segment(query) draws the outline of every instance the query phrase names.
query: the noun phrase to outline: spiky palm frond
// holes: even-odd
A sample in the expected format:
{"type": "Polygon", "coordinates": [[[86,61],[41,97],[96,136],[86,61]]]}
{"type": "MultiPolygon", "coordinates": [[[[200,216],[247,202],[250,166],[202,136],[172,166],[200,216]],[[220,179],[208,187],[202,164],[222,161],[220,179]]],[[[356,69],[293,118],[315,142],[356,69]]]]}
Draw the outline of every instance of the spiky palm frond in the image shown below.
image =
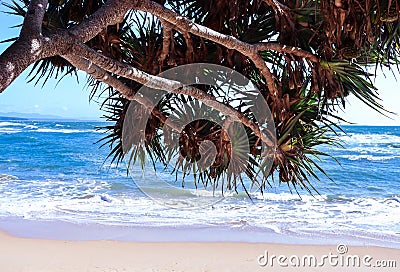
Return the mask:
{"type": "MultiPolygon", "coordinates": [[[[273,169],[262,176],[267,177],[277,171],[280,182],[286,182],[296,188],[304,188],[309,192],[316,191],[312,184],[312,179],[319,179],[319,173],[326,174],[318,163],[320,157],[330,156],[319,151],[319,146],[337,144],[336,138],[329,135],[340,129],[332,120],[341,120],[332,113],[336,107],[345,107],[345,97],[351,94],[355,95],[375,109],[382,111],[376,91],[362,65],[382,61],[384,56],[392,61],[395,56],[385,53],[366,37],[354,36],[354,29],[367,24],[358,18],[361,11],[356,7],[341,23],[353,24],[353,28],[348,27],[342,31],[336,31],[337,17],[328,12],[333,8],[326,6],[328,2],[303,1],[287,4],[292,10],[290,17],[286,18],[287,25],[278,25],[272,9],[256,1],[239,1],[242,7],[241,16],[235,16],[238,12],[229,1],[218,2],[219,8],[210,9],[208,1],[169,1],[168,4],[177,12],[213,29],[251,43],[264,41],[277,42],[291,46],[295,46],[319,55],[322,60],[319,64],[312,64],[306,60],[277,52],[267,51],[260,53],[264,60],[271,65],[271,70],[279,83],[278,88],[280,92],[276,98],[271,97],[259,72],[247,58],[213,43],[193,36],[188,40],[179,33],[174,33],[168,58],[178,65],[199,61],[203,61],[225,65],[233,68],[250,78],[264,95],[274,115],[278,142],[278,147],[273,169]],[[195,57],[190,59],[187,53],[190,48],[186,42],[191,42],[196,51],[195,57]],[[360,64],[353,63],[348,59],[358,59],[360,64]]],[[[218,183],[218,179],[229,178],[225,188],[235,188],[243,182],[243,175],[226,177],[226,164],[229,160],[229,156],[226,152],[227,148],[217,147],[219,165],[199,172],[199,141],[194,140],[190,131],[196,131],[197,135],[202,135],[201,129],[206,124],[207,132],[221,138],[222,133],[217,133],[211,129],[212,123],[190,123],[181,139],[181,146],[169,150],[159,141],[152,141],[151,136],[142,151],[136,150],[134,157],[142,158],[146,151],[149,156],[168,164],[173,154],[181,156],[174,168],[184,172],[183,179],[189,172],[194,173],[195,180],[202,180],[206,185],[218,183]]],[[[126,61],[154,74],[171,66],[161,66],[155,61],[161,49],[162,40],[162,25],[147,21],[151,16],[136,14],[122,39],[126,45],[123,49],[127,56],[126,61]],[[151,26],[152,30],[148,30],[145,26],[151,26]]],[[[269,180],[265,178],[257,179],[257,175],[263,171],[263,162],[258,161],[258,154],[250,152],[242,162],[246,167],[240,170],[260,191],[265,190],[269,180]]],[[[183,108],[176,105],[184,101],[181,96],[169,96],[162,111],[169,117],[172,109],[183,108]]],[[[203,89],[218,98],[224,103],[231,104],[234,100],[224,99],[228,95],[217,88],[203,89]]],[[[257,139],[247,128],[247,141],[250,146],[256,145],[257,139]]],[[[392,54],[397,55],[396,42],[390,43],[385,42],[392,54]]],[[[242,105],[252,102],[238,99],[234,104],[242,105]]],[[[379,26],[374,26],[370,34],[376,36],[379,26]]],[[[180,114],[187,115],[190,108],[180,114]]],[[[384,35],[378,38],[391,40],[384,35]]],[[[213,143],[218,147],[218,142],[214,138],[213,143]]],[[[244,108],[236,107],[243,113],[244,108]]]]}
{"type": "MultiPolygon", "coordinates": [[[[164,166],[169,164],[174,156],[178,156],[174,169],[183,173],[182,182],[191,172],[196,186],[200,183],[235,190],[242,185],[246,191],[247,179],[257,190],[264,191],[270,182],[269,178],[278,172],[279,181],[296,189],[304,189],[311,193],[316,191],[312,182],[327,174],[319,165],[319,160],[330,155],[319,151],[319,146],[336,144],[334,134],[339,129],[334,120],[341,120],[334,114],[336,107],[344,107],[347,95],[353,95],[379,112],[384,112],[367,70],[367,66],[398,64],[400,55],[399,2],[391,0],[332,1],[326,0],[275,1],[283,6],[281,11],[260,0],[217,1],[171,0],[157,2],[198,23],[221,33],[229,35],[249,43],[269,42],[298,47],[317,56],[320,61],[316,63],[289,53],[266,51],[258,53],[270,68],[278,93],[271,93],[262,74],[248,57],[204,38],[172,29],[165,61],[159,59],[163,51],[163,23],[150,14],[137,11],[130,11],[120,24],[109,26],[86,45],[109,57],[131,65],[151,74],[156,74],[178,65],[201,62],[212,63],[229,67],[249,78],[260,91],[271,110],[276,130],[277,148],[271,171],[266,170],[269,162],[261,159],[261,142],[248,127],[244,128],[245,134],[233,134],[239,138],[232,142],[226,140],[226,131],[216,122],[202,118],[192,121],[186,118],[195,115],[194,109],[202,109],[202,105],[187,96],[168,94],[155,107],[166,117],[176,117],[188,121],[174,146],[165,145],[162,134],[164,127],[162,120],[152,113],[146,121],[145,140],[131,154],[130,160],[146,163],[146,153],[154,167],[160,162],[164,166]],[[204,141],[209,141],[215,147],[216,153],[211,163],[211,156],[204,156],[204,141]],[[235,150],[244,156],[237,156],[237,172],[227,171],[235,150]],[[202,160],[209,162],[209,167],[203,169],[202,160]]],[[[88,87],[92,89],[90,97],[98,99],[105,114],[105,118],[114,123],[105,127],[107,135],[100,141],[110,149],[109,160],[119,163],[125,156],[122,144],[124,122],[130,102],[111,87],[105,87],[96,80],[89,77],[88,87]]],[[[77,24],[104,4],[104,0],[77,0],[56,1],[51,0],[44,18],[43,32],[50,32],[57,28],[67,29],[77,24]]],[[[240,95],[240,87],[232,87],[237,95],[231,95],[227,89],[207,86],[195,86],[215,97],[219,102],[232,106],[256,123],[256,119],[249,109],[255,103],[252,94],[240,95]]],[[[74,74],[76,69],[59,57],[55,56],[36,63],[31,73],[31,80],[46,82],[48,78],[74,74]]],[[[24,16],[27,4],[12,3],[6,5],[13,15],[24,16]]],[[[143,86],[112,74],[135,92],[143,86]]],[[[225,78],[215,76],[215,83],[224,82],[225,78]]],[[[141,116],[137,115],[133,121],[140,121],[141,116]]]]}
{"type": "Polygon", "coordinates": [[[304,89],[303,98],[292,105],[292,109],[295,114],[288,121],[277,129],[281,131],[278,135],[278,150],[275,158],[273,171],[279,170],[279,178],[280,182],[286,182],[292,184],[296,191],[298,188],[307,190],[309,193],[318,192],[312,183],[312,179],[320,180],[318,172],[321,173],[329,178],[328,174],[318,165],[322,157],[329,157],[331,156],[320,151],[319,147],[329,145],[335,146],[340,145],[336,138],[336,129],[340,129],[331,121],[329,117],[337,118],[329,112],[320,109],[319,99],[317,94],[308,94],[308,90],[304,89]]]}

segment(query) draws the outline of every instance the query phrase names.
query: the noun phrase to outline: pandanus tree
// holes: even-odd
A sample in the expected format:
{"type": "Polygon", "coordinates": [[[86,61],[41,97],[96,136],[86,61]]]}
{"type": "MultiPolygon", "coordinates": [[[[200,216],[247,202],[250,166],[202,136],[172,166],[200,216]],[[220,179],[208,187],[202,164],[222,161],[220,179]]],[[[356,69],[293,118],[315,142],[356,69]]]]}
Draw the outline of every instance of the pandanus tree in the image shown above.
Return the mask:
{"type": "MultiPolygon", "coordinates": [[[[22,72],[30,66],[30,81],[45,84],[48,78],[61,78],[81,70],[88,74],[87,86],[91,88],[91,98],[99,101],[107,119],[112,122],[102,143],[110,148],[110,159],[119,162],[124,158],[122,141],[125,117],[129,106],[140,88],[151,80],[158,82],[158,88],[171,90],[171,83],[155,75],[181,65],[197,63],[218,64],[234,70],[248,78],[258,89],[271,111],[276,135],[272,166],[260,181],[254,179],[263,167],[259,159],[262,136],[256,118],[242,105],[249,102],[238,98],[233,103],[212,86],[199,85],[192,88],[177,88],[164,97],[152,109],[146,125],[143,147],[153,162],[169,163],[171,153],[177,152],[181,158],[174,167],[196,172],[192,166],[200,159],[201,141],[208,140],[215,144],[216,154],[213,163],[199,174],[203,183],[213,182],[225,176],[232,146],[225,140],[223,128],[208,120],[202,119],[193,121],[184,128],[179,139],[179,145],[172,150],[163,145],[162,135],[166,120],[174,109],[181,109],[180,104],[193,105],[205,97],[215,100],[215,110],[223,110],[237,117],[243,124],[247,133],[249,154],[243,160],[244,167],[228,178],[227,187],[237,189],[243,176],[258,183],[261,192],[273,177],[293,187],[313,191],[312,179],[328,174],[317,164],[320,157],[329,156],[318,149],[320,145],[337,143],[334,136],[340,128],[337,124],[340,118],[335,115],[337,109],[345,106],[347,95],[355,96],[377,111],[386,112],[379,102],[378,93],[371,80],[379,67],[396,68],[400,51],[400,2],[395,0],[159,0],[62,0],[28,0],[21,2],[7,2],[8,13],[24,17],[19,37],[9,39],[10,45],[0,58],[0,93],[22,72]]],[[[143,152],[136,152],[133,159],[142,158],[143,152]]]]}

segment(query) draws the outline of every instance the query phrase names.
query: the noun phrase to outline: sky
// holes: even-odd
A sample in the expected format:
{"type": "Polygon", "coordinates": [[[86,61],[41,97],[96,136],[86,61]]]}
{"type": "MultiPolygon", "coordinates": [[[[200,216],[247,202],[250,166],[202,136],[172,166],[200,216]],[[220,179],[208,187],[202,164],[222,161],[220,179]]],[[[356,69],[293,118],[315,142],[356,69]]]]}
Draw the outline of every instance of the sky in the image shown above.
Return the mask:
{"type": "MultiPolygon", "coordinates": [[[[42,88],[41,83],[36,86],[32,83],[26,84],[26,78],[30,68],[18,77],[4,92],[0,94],[0,114],[10,112],[28,113],[47,114],[61,116],[67,118],[98,120],[103,113],[99,109],[99,105],[95,102],[89,102],[89,90],[84,87],[85,81],[85,77],[84,73],[79,73],[80,81],[80,85],[74,77],[66,78],[59,82],[56,80],[51,80],[42,88]]],[[[397,81],[390,71],[380,72],[375,80],[375,84],[378,89],[383,104],[387,110],[397,113],[399,115],[390,115],[390,119],[376,112],[364,104],[354,97],[349,96],[345,111],[337,113],[343,118],[348,121],[358,125],[389,125],[400,126],[400,73],[396,71],[397,81]]],[[[19,31],[18,28],[9,28],[22,22],[22,17],[13,16],[0,12],[0,41],[17,36],[19,31]]],[[[3,44],[0,44],[0,53],[5,50],[9,43],[3,44]]],[[[0,11],[6,11],[5,7],[1,6],[0,11]]]]}
{"type": "MultiPolygon", "coordinates": [[[[85,88],[86,76],[83,72],[79,73],[80,83],[79,85],[75,77],[67,77],[61,81],[55,80],[50,80],[43,88],[40,83],[36,86],[32,83],[27,84],[26,78],[31,68],[28,68],[25,72],[18,77],[4,92],[0,94],[0,114],[9,112],[30,113],[53,115],[59,116],[67,118],[80,119],[99,120],[103,113],[99,109],[99,105],[93,101],[89,103],[89,96],[90,90],[85,88]]],[[[9,28],[22,23],[22,17],[13,16],[1,12],[7,10],[4,6],[0,6],[0,41],[18,36],[19,28],[9,28]]],[[[0,43],[0,54],[4,51],[10,43],[0,43]]]]}

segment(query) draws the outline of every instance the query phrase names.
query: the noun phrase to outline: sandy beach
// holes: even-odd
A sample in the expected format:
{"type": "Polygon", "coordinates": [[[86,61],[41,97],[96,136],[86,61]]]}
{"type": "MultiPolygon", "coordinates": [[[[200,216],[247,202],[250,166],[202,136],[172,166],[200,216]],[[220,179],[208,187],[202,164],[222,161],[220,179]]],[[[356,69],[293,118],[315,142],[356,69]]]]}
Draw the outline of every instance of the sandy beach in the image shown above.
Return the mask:
{"type": "Polygon", "coordinates": [[[0,266],[2,272],[84,272],[100,271],[104,272],[135,271],[398,271],[400,264],[400,249],[395,249],[376,247],[351,247],[337,248],[337,246],[289,245],[261,243],[212,243],[170,242],[158,243],[110,241],[71,241],[21,238],[14,237],[4,233],[0,233],[0,266]],[[316,263],[314,263],[310,256],[315,256],[316,263]],[[393,266],[384,268],[375,266],[393,266]],[[339,254],[340,249],[346,253],[339,254]],[[356,263],[359,258],[360,264],[356,263]]]}

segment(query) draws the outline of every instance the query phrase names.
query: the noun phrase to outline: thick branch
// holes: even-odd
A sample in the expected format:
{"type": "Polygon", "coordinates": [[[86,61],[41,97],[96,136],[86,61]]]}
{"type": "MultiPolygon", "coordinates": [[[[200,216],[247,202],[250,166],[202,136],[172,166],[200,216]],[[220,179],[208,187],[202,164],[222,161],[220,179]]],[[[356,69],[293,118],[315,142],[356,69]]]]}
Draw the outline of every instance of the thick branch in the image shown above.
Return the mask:
{"type": "MultiPolygon", "coordinates": [[[[208,94],[197,88],[191,86],[187,86],[177,81],[172,80],[148,74],[127,64],[123,63],[117,61],[102,55],[82,44],[81,44],[74,50],[98,66],[112,73],[135,81],[145,85],[150,88],[168,91],[177,94],[184,94],[195,98],[202,102],[206,105],[219,111],[224,114],[224,115],[242,123],[251,129],[255,134],[258,137],[265,143],[269,145],[273,145],[268,137],[260,130],[259,126],[246,116],[229,105],[226,105],[216,100],[214,96],[208,94]]],[[[136,95],[134,100],[137,100],[136,95]]]]}
{"type": "MultiPolygon", "coordinates": [[[[146,11],[156,16],[163,22],[164,32],[163,50],[160,56],[160,61],[164,61],[168,53],[168,49],[171,41],[167,38],[171,30],[171,24],[185,33],[191,33],[200,37],[206,38],[230,49],[234,49],[246,56],[248,56],[262,73],[266,81],[268,88],[272,94],[276,95],[277,91],[275,83],[275,78],[258,52],[264,50],[273,50],[278,49],[282,51],[286,47],[278,48],[277,46],[253,45],[243,42],[232,36],[226,35],[213,30],[201,25],[199,25],[182,16],[156,3],[149,0],[136,1],[124,0],[110,0],[89,18],[69,32],[74,35],[79,39],[84,42],[95,36],[108,25],[116,23],[130,8],[134,8],[146,11]]],[[[274,6],[274,8],[282,12],[286,10],[284,6],[274,0],[268,0],[267,3],[274,6]]],[[[288,53],[296,54],[301,51],[297,50],[288,53]]],[[[312,62],[316,58],[309,52],[309,57],[313,57],[312,62]]]]}
{"type": "Polygon", "coordinates": [[[47,0],[31,0],[28,10],[25,16],[19,39],[6,49],[0,56],[0,93],[4,91],[15,79],[18,76],[31,64],[40,59],[42,55],[42,50],[43,40],[41,34],[42,21],[47,5],[47,0]]]}
{"type": "Polygon", "coordinates": [[[160,55],[159,60],[160,65],[164,65],[163,64],[168,55],[170,51],[170,46],[172,38],[172,30],[173,28],[171,24],[167,22],[163,21],[161,21],[163,29],[162,30],[163,38],[163,42],[162,51],[160,55]]]}
{"type": "Polygon", "coordinates": [[[72,44],[75,44],[75,39],[71,36],[68,35],[66,31],[56,31],[47,37],[40,35],[37,37],[33,36],[23,36],[21,37],[7,48],[0,56],[0,94],[27,68],[30,65],[44,58],[64,54],[69,51],[72,44]]]}
{"type": "MultiPolygon", "coordinates": [[[[168,25],[166,31],[170,30],[171,26],[174,26],[185,34],[190,33],[211,40],[228,48],[236,50],[249,57],[263,74],[266,80],[269,89],[275,96],[277,92],[274,77],[267,66],[265,62],[257,52],[267,50],[274,50],[280,52],[284,52],[307,58],[316,63],[318,60],[314,55],[310,53],[297,48],[282,46],[277,44],[264,44],[264,43],[252,45],[241,41],[231,36],[222,34],[203,26],[196,24],[191,21],[160,5],[149,0],[110,0],[91,16],[80,24],[72,29],[53,34],[48,37],[42,37],[40,34],[43,15],[47,4],[47,0],[32,0],[25,19],[20,39],[10,46],[0,57],[0,93],[23,71],[31,64],[46,57],[57,55],[64,55],[70,46],[77,39],[84,42],[92,38],[109,25],[120,21],[129,9],[136,8],[150,12],[164,21],[164,26],[168,25]]],[[[154,83],[153,76],[146,74],[139,70],[134,70],[130,69],[131,77],[135,80],[144,80],[140,83],[150,82],[154,83]]],[[[165,58],[166,48],[168,48],[167,40],[165,39],[161,59],[165,58]]],[[[177,87],[174,82],[171,90],[177,87]]]]}
{"type": "Polygon", "coordinates": [[[61,54],[63,52],[68,51],[69,47],[76,41],[65,31],[56,31],[47,36],[42,36],[42,25],[43,17],[46,11],[48,0],[32,0],[29,5],[28,10],[25,16],[19,38],[6,49],[0,56],[0,94],[28,67],[28,66],[44,58],[61,54]]]}
{"type": "Polygon", "coordinates": [[[319,61],[318,57],[315,55],[298,47],[295,47],[283,45],[275,43],[260,43],[254,45],[257,51],[273,50],[274,51],[281,53],[287,53],[293,55],[310,60],[311,62],[318,63],[319,61]]]}
{"type": "Polygon", "coordinates": [[[28,8],[27,12],[25,16],[20,34],[20,37],[25,38],[39,37],[42,31],[42,25],[43,17],[47,8],[48,0],[32,0],[29,5],[28,8]]]}
{"type": "Polygon", "coordinates": [[[193,58],[194,50],[191,38],[191,35],[188,33],[183,33],[184,38],[187,46],[186,54],[186,58],[191,62],[193,61],[193,58]]]}
{"type": "MultiPolygon", "coordinates": [[[[112,76],[106,71],[90,61],[84,58],[74,55],[66,55],[62,57],[67,60],[74,66],[80,70],[85,72],[97,80],[106,84],[107,84],[115,89],[124,97],[129,100],[134,100],[150,110],[164,125],[167,119],[163,113],[154,107],[153,103],[144,97],[139,95],[135,96],[135,92],[129,87],[123,83],[119,80],[112,76]]],[[[175,130],[179,132],[179,127],[173,124],[166,124],[175,130]]]]}
{"type": "Polygon", "coordinates": [[[0,56],[0,93],[2,93],[27,67],[36,61],[40,59],[41,51],[40,49],[41,45],[41,41],[38,39],[34,39],[30,40],[26,39],[20,39],[15,42],[3,52],[0,56]]]}
{"type": "MultiPolygon", "coordinates": [[[[136,8],[142,10],[146,11],[158,17],[162,20],[166,21],[172,24],[177,28],[181,30],[184,34],[189,32],[200,37],[206,38],[226,47],[227,48],[236,50],[251,59],[255,65],[263,74],[269,90],[275,96],[277,93],[277,89],[275,83],[275,79],[265,62],[259,54],[259,51],[272,50],[283,53],[283,52],[306,58],[314,62],[318,62],[318,58],[311,53],[303,50],[299,48],[282,46],[278,44],[261,43],[253,45],[242,41],[232,36],[226,35],[213,30],[201,25],[195,23],[184,17],[180,16],[174,12],[150,0],[144,0],[140,2],[136,8]]],[[[272,6],[275,10],[283,15],[290,10],[289,9],[275,0],[265,0],[266,3],[272,6]]]]}
{"type": "Polygon", "coordinates": [[[63,58],[70,62],[74,66],[78,69],[84,71],[95,79],[111,86],[116,89],[120,92],[122,96],[130,100],[132,100],[135,94],[133,90],[127,86],[117,79],[108,74],[105,70],[101,68],[84,58],[74,55],[64,55],[63,58]]]}
{"type": "Polygon", "coordinates": [[[126,13],[132,8],[134,8],[139,0],[108,0],[103,6],[90,16],[78,25],[72,28],[68,31],[79,40],[83,42],[89,41],[103,30],[109,25],[113,25],[122,21],[126,13]]]}
{"type": "Polygon", "coordinates": [[[189,32],[200,37],[206,38],[212,41],[224,46],[229,49],[234,49],[251,59],[256,66],[263,74],[270,92],[277,94],[274,77],[254,46],[250,44],[241,41],[235,37],[223,34],[201,25],[197,24],[186,18],[156,3],[149,0],[143,0],[134,8],[151,13],[159,18],[172,24],[183,32],[189,32]]]}
{"type": "Polygon", "coordinates": [[[28,66],[44,58],[56,55],[63,55],[67,51],[69,46],[74,43],[76,38],[84,42],[88,41],[109,25],[114,24],[122,19],[125,14],[137,1],[119,0],[110,0],[91,16],[75,27],[70,30],[62,31],[58,31],[49,35],[49,37],[43,37],[41,33],[43,17],[47,7],[48,0],[32,0],[28,8],[21,31],[19,39],[4,51],[0,57],[0,93],[4,91],[28,66]]]}

